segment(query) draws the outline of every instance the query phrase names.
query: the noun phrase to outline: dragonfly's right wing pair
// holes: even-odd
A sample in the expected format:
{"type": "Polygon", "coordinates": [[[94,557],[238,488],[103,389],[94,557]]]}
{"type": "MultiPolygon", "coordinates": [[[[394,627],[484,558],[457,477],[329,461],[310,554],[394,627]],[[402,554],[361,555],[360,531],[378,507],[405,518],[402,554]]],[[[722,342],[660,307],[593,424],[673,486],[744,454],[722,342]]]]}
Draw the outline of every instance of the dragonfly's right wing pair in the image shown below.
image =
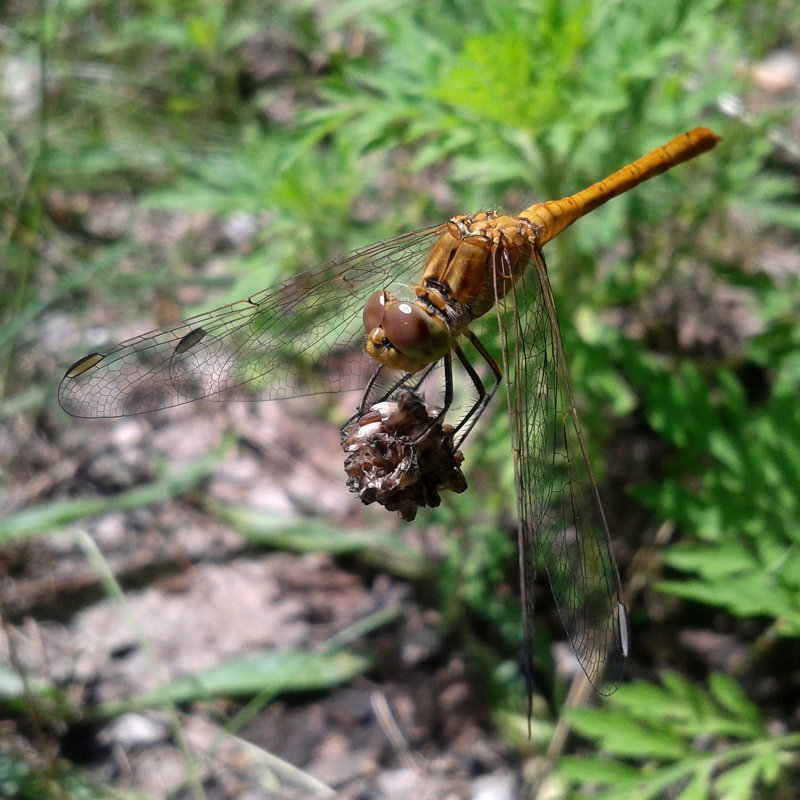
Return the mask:
{"type": "Polygon", "coordinates": [[[500,266],[496,267],[498,323],[502,333],[519,516],[519,550],[524,642],[529,701],[532,692],[531,651],[533,636],[534,582],[538,565],[545,567],[567,635],[581,666],[595,689],[603,695],[613,692],[622,678],[628,649],[628,622],[609,534],[580,431],[567,374],[556,313],[543,256],[537,248],[527,270],[507,292],[498,283],[506,279],[500,266]]]}

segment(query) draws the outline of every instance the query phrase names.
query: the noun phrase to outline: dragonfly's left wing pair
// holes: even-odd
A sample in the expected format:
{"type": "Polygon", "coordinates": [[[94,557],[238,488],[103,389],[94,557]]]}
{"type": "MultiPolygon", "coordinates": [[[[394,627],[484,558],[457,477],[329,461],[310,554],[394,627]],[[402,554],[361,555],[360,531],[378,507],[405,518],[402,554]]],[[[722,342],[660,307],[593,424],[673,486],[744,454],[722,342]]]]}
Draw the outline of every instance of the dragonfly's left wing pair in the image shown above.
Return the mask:
{"type": "Polygon", "coordinates": [[[379,242],[329,261],[241,301],[192,317],[174,328],[142,334],[101,353],[93,353],[79,360],[68,370],[59,387],[59,402],[68,413],[81,417],[117,417],[167,408],[200,399],[273,399],[362,388],[374,364],[364,352],[365,334],[361,319],[364,303],[372,292],[399,284],[413,284],[418,280],[428,254],[445,226],[434,226],[379,242]]]}

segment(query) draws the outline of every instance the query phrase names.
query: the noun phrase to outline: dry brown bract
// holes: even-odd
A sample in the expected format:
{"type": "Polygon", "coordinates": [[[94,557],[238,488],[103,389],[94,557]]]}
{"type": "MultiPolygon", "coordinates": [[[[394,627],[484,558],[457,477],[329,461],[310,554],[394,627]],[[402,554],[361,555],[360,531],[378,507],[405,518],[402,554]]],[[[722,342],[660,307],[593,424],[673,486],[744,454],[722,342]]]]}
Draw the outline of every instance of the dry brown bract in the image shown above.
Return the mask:
{"type": "Polygon", "coordinates": [[[438,412],[426,405],[419,394],[405,389],[395,399],[377,403],[362,415],[354,417],[342,430],[342,447],[346,454],[345,467],[348,488],[366,504],[377,502],[390,511],[397,511],[405,521],[413,520],[420,506],[439,506],[441,491],[463,492],[468,486],[460,467],[464,455],[453,446],[453,426],[433,424],[438,412]]]}

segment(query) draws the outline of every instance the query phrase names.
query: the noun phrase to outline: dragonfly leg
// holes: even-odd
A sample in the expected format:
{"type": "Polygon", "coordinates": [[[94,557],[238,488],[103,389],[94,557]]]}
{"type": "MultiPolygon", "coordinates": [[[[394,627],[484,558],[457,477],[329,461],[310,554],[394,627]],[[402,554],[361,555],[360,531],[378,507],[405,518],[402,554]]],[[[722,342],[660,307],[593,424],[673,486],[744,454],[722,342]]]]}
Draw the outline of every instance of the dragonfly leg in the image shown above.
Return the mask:
{"type": "Polygon", "coordinates": [[[370,403],[370,395],[379,376],[383,369],[384,364],[379,364],[370,378],[366,386],[355,417],[360,417],[365,414],[370,403]]]}
{"type": "MultiPolygon", "coordinates": [[[[373,405],[390,400],[413,376],[413,373],[405,373],[397,379],[375,400],[370,397],[385,365],[381,364],[375,370],[371,376],[364,390],[356,412],[342,427],[345,428],[356,420],[364,416],[373,405]]],[[[411,388],[411,392],[418,393],[422,385],[436,366],[435,362],[427,367],[423,372],[419,373],[419,377],[411,388]]]]}
{"type": "MultiPolygon", "coordinates": [[[[428,366],[422,373],[418,373],[420,376],[414,385],[411,391],[415,393],[419,393],[423,384],[437,365],[437,362],[434,363],[428,366]]],[[[394,388],[399,388],[399,385],[394,388]]]]}
{"type": "MultiPolygon", "coordinates": [[[[430,422],[414,441],[414,445],[425,439],[435,427],[441,427],[444,423],[446,414],[452,404],[453,396],[453,386],[452,355],[448,352],[443,359],[443,364],[445,383],[445,390],[442,407],[436,417],[432,418],[430,422]]],[[[412,391],[417,392],[422,384],[437,364],[431,364],[424,372],[412,391]]],[[[456,348],[457,355],[460,350],[456,348]]]]}
{"type": "Polygon", "coordinates": [[[468,412],[458,425],[456,429],[456,447],[460,447],[493,397],[502,379],[502,370],[491,355],[472,331],[467,330],[465,334],[477,351],[490,367],[494,377],[494,382],[488,393],[480,377],[460,348],[456,347],[456,354],[470,378],[478,393],[476,401],[468,412]]]}

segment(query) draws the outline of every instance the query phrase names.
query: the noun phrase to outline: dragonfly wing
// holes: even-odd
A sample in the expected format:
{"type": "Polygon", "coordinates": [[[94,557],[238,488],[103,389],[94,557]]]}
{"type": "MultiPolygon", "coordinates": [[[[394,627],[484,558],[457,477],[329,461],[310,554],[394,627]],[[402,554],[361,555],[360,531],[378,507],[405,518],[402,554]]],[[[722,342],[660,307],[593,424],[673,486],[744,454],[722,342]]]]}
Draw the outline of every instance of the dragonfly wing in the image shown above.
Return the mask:
{"type": "Polygon", "coordinates": [[[83,417],[116,417],[171,407],[198,399],[273,399],[363,387],[371,364],[363,349],[365,337],[361,316],[366,298],[374,291],[398,283],[414,283],[419,278],[429,251],[444,228],[440,226],[421,230],[379,242],[331,260],[244,300],[192,317],[174,328],[142,334],[102,353],[93,353],[76,362],[66,373],[59,387],[59,402],[68,413],[83,417]]]}
{"type": "Polygon", "coordinates": [[[580,664],[595,689],[602,694],[613,693],[622,677],[628,648],[628,624],[618,573],[603,512],[583,443],[568,380],[556,314],[543,257],[538,250],[529,267],[513,287],[500,286],[501,281],[513,282],[503,264],[496,265],[498,319],[504,340],[504,358],[515,467],[519,518],[519,549],[526,671],[529,695],[531,691],[531,649],[533,630],[533,583],[538,565],[544,565],[569,639],[580,664]]]}

